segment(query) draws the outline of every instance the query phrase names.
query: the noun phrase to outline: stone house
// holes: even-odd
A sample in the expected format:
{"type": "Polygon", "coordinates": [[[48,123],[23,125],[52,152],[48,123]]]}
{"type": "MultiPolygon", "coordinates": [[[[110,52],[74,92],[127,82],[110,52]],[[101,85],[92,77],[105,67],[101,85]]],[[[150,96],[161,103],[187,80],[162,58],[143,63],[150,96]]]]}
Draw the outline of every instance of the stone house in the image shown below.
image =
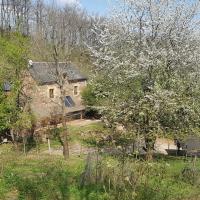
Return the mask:
{"type": "Polygon", "coordinates": [[[59,62],[57,66],[52,62],[35,62],[29,61],[28,69],[25,76],[24,81],[24,90],[26,95],[29,99],[30,108],[33,113],[38,121],[43,121],[46,119],[59,118],[62,113],[62,106],[63,104],[61,100],[61,90],[58,83],[58,69],[60,74],[64,77],[63,87],[65,91],[65,100],[64,104],[66,116],[71,117],[75,116],[82,117],[84,112],[85,108],[82,103],[81,92],[87,83],[87,78],[82,74],[80,72],[75,65],[70,63],[59,62]]]}

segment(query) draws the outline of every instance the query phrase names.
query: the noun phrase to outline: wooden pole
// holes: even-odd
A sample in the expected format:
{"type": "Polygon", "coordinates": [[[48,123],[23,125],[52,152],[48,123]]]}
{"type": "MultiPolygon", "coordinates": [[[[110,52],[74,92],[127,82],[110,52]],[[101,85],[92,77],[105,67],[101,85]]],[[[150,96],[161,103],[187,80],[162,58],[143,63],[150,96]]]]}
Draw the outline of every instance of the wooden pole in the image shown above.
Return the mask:
{"type": "Polygon", "coordinates": [[[51,154],[51,146],[49,137],[47,138],[48,144],[48,149],[50,156],[51,154]]]}

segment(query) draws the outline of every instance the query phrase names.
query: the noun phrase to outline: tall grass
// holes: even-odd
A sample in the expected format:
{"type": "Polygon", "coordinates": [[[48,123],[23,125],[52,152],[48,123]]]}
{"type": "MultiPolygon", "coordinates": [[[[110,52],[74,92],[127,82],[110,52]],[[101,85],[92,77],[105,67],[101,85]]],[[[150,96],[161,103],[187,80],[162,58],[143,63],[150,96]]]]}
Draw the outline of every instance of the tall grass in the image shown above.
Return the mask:
{"type": "MultiPolygon", "coordinates": [[[[87,157],[83,156],[79,157],[75,156],[66,161],[63,160],[62,156],[52,156],[30,152],[25,156],[17,152],[12,151],[11,146],[5,145],[3,151],[0,147],[0,199],[25,200],[113,200],[180,200],[198,199],[200,194],[200,186],[191,182],[190,178],[182,173],[183,169],[187,169],[192,163],[189,164],[182,159],[172,158],[165,159],[161,158],[152,162],[127,158],[123,162],[117,157],[106,156],[103,154],[94,153],[87,157]]],[[[200,169],[200,161],[197,160],[196,168],[200,169]]]]}

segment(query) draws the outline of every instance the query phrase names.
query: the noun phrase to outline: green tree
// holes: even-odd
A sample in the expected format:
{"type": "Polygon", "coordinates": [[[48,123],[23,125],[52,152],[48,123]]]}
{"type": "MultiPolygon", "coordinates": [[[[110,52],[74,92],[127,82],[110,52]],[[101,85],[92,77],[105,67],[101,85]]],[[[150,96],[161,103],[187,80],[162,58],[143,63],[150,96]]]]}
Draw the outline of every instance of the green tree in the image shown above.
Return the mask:
{"type": "Polygon", "coordinates": [[[0,105],[0,128],[1,132],[6,130],[10,130],[13,139],[14,141],[13,131],[19,131],[23,129],[31,128],[32,118],[28,108],[27,102],[24,97],[23,90],[23,73],[26,67],[28,58],[29,40],[28,38],[21,35],[17,33],[13,33],[6,36],[0,38],[0,86],[1,84],[0,97],[1,100],[0,105]],[[6,93],[3,89],[4,83],[9,83],[10,87],[10,91],[6,93]]]}

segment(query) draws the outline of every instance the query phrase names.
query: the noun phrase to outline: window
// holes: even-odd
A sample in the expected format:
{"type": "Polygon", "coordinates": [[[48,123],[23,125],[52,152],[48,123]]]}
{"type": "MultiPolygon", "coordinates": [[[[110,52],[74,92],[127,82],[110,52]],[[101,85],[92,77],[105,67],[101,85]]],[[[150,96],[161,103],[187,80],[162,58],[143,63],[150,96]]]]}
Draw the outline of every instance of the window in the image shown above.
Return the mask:
{"type": "Polygon", "coordinates": [[[50,98],[54,98],[54,89],[49,89],[49,96],[50,98]]]}
{"type": "Polygon", "coordinates": [[[74,95],[78,95],[78,86],[74,86],[74,95]]]}
{"type": "Polygon", "coordinates": [[[74,107],[75,105],[75,103],[71,97],[72,96],[66,96],[65,99],[65,106],[68,107],[74,107]]]}

